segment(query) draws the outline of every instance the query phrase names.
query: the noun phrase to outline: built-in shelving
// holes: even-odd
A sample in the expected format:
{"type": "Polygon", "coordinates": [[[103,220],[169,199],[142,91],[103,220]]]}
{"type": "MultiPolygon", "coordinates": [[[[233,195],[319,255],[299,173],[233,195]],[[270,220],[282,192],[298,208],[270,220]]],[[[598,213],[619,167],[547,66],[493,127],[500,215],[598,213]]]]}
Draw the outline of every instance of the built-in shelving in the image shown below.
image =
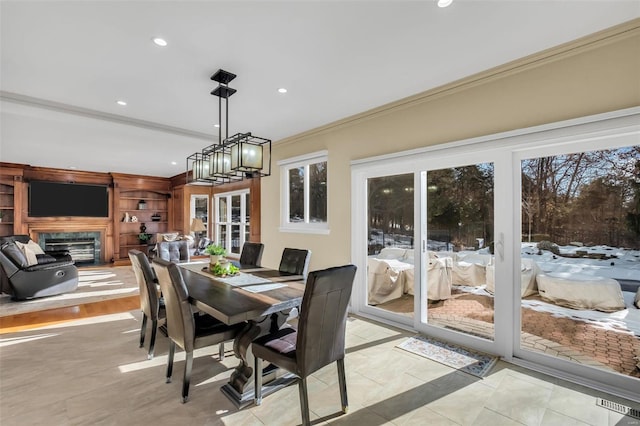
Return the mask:
{"type": "Polygon", "coordinates": [[[14,208],[14,186],[6,183],[0,183],[0,236],[6,236],[14,234],[14,219],[15,215],[14,208]]]}
{"type": "Polygon", "coordinates": [[[119,222],[117,223],[119,247],[118,260],[128,260],[128,250],[137,249],[147,253],[148,246],[156,242],[156,234],[167,232],[169,223],[169,213],[168,192],[136,189],[137,190],[120,190],[117,205],[116,218],[119,222]],[[140,241],[139,236],[143,231],[143,226],[145,227],[144,232],[152,237],[146,243],[140,241]],[[153,220],[152,216],[159,216],[159,220],[153,220]]]}

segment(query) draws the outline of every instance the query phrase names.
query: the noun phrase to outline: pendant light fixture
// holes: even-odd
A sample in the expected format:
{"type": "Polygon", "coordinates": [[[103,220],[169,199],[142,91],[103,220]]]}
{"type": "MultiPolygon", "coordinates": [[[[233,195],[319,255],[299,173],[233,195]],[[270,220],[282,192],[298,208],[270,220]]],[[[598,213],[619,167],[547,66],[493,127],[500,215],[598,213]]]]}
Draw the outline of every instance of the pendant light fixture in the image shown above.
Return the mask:
{"type": "Polygon", "coordinates": [[[210,93],[219,99],[218,143],[203,148],[201,152],[194,153],[187,158],[187,182],[198,182],[218,185],[246,179],[271,175],[271,140],[255,136],[250,133],[237,133],[229,138],[229,97],[236,93],[236,89],[231,88],[228,84],[236,78],[236,74],[220,69],[210,77],[220,84],[210,93]],[[222,137],[223,131],[222,115],[224,99],[225,114],[224,137],[222,137]]]}

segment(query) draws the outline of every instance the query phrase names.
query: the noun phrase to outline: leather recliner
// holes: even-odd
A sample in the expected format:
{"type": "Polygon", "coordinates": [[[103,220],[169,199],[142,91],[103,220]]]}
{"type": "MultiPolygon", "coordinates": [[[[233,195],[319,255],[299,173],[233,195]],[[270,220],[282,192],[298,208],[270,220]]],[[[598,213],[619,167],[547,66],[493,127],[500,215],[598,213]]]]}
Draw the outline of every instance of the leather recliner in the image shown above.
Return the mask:
{"type": "Polygon", "coordinates": [[[30,265],[25,255],[16,244],[15,241],[20,241],[20,236],[2,238],[0,249],[0,279],[2,292],[11,295],[13,299],[19,300],[50,296],[73,291],[78,288],[78,270],[68,254],[56,253],[59,258],[47,253],[37,256],[38,264],[30,265]]]}

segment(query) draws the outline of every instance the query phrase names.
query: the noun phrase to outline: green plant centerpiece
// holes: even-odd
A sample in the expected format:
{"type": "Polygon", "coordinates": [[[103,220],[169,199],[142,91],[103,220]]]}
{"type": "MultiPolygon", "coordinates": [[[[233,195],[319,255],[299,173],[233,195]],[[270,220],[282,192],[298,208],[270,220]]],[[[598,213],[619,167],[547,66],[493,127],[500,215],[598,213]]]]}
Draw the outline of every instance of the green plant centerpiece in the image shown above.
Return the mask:
{"type": "Polygon", "coordinates": [[[220,245],[212,244],[205,248],[205,253],[210,255],[210,261],[211,265],[214,265],[220,263],[220,261],[226,254],[226,249],[220,245]]]}
{"type": "Polygon", "coordinates": [[[239,273],[239,268],[229,262],[219,262],[214,264],[210,264],[210,271],[215,275],[221,277],[233,276],[239,273]]]}

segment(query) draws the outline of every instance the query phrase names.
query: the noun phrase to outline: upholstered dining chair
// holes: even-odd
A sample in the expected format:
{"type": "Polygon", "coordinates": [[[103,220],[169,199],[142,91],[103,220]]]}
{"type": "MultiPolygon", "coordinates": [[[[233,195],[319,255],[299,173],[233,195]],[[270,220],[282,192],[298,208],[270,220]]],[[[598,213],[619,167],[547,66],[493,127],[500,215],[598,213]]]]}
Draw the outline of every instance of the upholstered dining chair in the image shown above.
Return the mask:
{"type": "Polygon", "coordinates": [[[151,335],[149,344],[148,359],[152,359],[154,355],[154,347],[158,328],[164,323],[165,317],[165,310],[163,305],[161,305],[158,290],[157,279],[147,257],[142,251],[132,249],[128,253],[139,288],[140,302],[142,313],[142,321],[140,333],[140,347],[144,347],[144,343],[148,319],[152,321],[151,331],[151,335]]]}
{"type": "Polygon", "coordinates": [[[309,250],[290,248],[284,248],[279,267],[279,271],[296,275],[301,275],[306,279],[308,272],[309,264],[311,255],[311,251],[309,250]]]}
{"type": "Polygon", "coordinates": [[[255,403],[260,406],[262,399],[262,391],[263,359],[298,376],[299,391],[303,425],[310,425],[308,395],[306,378],[319,369],[335,361],[337,365],[339,386],[343,412],[347,413],[348,405],[344,363],[345,351],[345,332],[348,306],[356,270],[354,264],[310,272],[307,280],[297,329],[287,326],[253,341],[252,350],[255,360],[255,403]]]}
{"type": "Polygon", "coordinates": [[[245,242],[243,246],[239,261],[237,262],[232,262],[237,266],[245,265],[260,266],[262,256],[264,248],[264,244],[260,243],[250,242],[245,242]]]}
{"type": "Polygon", "coordinates": [[[175,263],[156,258],[153,263],[164,298],[167,318],[167,329],[170,341],[166,378],[167,383],[171,382],[173,363],[176,345],[180,346],[185,352],[186,356],[182,392],[182,403],[187,402],[193,361],[193,350],[200,348],[223,343],[233,339],[245,324],[227,325],[206,314],[194,313],[190,304],[188,290],[185,284],[179,268],[175,263]]]}

